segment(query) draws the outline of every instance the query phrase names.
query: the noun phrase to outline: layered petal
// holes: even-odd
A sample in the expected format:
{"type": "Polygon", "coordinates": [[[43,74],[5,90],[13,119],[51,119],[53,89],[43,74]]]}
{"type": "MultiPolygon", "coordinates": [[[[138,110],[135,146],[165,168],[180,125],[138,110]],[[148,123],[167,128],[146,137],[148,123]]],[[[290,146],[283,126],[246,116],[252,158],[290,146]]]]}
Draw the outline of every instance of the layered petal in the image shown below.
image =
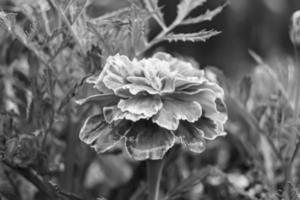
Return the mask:
{"type": "Polygon", "coordinates": [[[173,98],[177,97],[176,98],[184,100],[188,102],[192,102],[194,101],[198,102],[201,106],[203,110],[203,114],[208,117],[222,122],[225,123],[227,119],[227,110],[224,102],[222,98],[219,98],[216,93],[212,90],[203,88],[203,89],[199,90],[199,92],[195,94],[183,93],[177,93],[175,92],[172,96],[173,98]]]}
{"type": "Polygon", "coordinates": [[[131,95],[136,95],[140,93],[145,93],[155,95],[155,94],[159,94],[159,91],[155,89],[154,90],[151,86],[143,85],[131,84],[127,84],[125,85],[124,85],[119,88],[118,87],[119,92],[123,90],[124,91],[129,91],[131,95]]]}
{"type": "Polygon", "coordinates": [[[212,119],[206,117],[202,117],[192,125],[194,126],[198,129],[202,130],[204,134],[203,136],[204,138],[209,140],[213,140],[217,137],[223,135],[225,135],[224,130],[223,124],[221,122],[212,120],[212,119]]]}
{"type": "Polygon", "coordinates": [[[100,89],[101,84],[102,82],[105,86],[105,87],[110,89],[114,91],[119,88],[128,83],[127,79],[125,79],[129,76],[141,76],[142,72],[142,69],[140,65],[137,61],[130,61],[127,56],[123,56],[118,54],[117,55],[108,57],[106,63],[106,64],[97,81],[97,86],[98,84],[100,89]]]}
{"type": "Polygon", "coordinates": [[[89,145],[93,148],[99,153],[101,153],[111,149],[112,148],[124,137],[124,135],[129,128],[130,122],[126,121],[122,121],[117,124],[114,126],[109,125],[104,119],[102,114],[97,114],[99,115],[93,115],[87,118],[87,119],[82,127],[80,131],[79,138],[84,142],[89,145]]]}
{"type": "Polygon", "coordinates": [[[128,111],[123,112],[121,109],[116,106],[113,106],[109,107],[104,107],[103,110],[103,114],[105,119],[107,123],[111,124],[112,122],[122,120],[124,119],[129,120],[135,122],[141,119],[145,119],[148,118],[148,117],[142,114],[135,114],[128,111]]]}
{"type": "Polygon", "coordinates": [[[187,121],[182,121],[179,126],[177,130],[175,132],[176,137],[180,138],[181,142],[182,143],[191,151],[196,153],[200,153],[204,151],[205,149],[205,142],[203,137],[204,135],[203,131],[200,129],[198,129],[190,123],[185,122],[187,121]]]}
{"type": "Polygon", "coordinates": [[[127,134],[126,137],[126,147],[129,153],[134,159],[138,160],[153,159],[153,160],[162,159],[166,152],[174,145],[175,141],[175,137],[171,131],[160,127],[146,120],[142,120],[135,123],[127,134]]]}
{"type": "Polygon", "coordinates": [[[161,83],[162,81],[162,86],[160,94],[163,95],[167,93],[173,93],[175,90],[175,78],[171,76],[170,77],[166,77],[162,78],[161,83]]]}
{"type": "Polygon", "coordinates": [[[163,100],[163,106],[161,110],[154,117],[153,115],[152,121],[160,126],[169,130],[176,130],[178,127],[180,119],[181,120],[186,120],[189,122],[194,122],[200,118],[202,114],[202,110],[201,106],[198,102],[194,101],[192,102],[188,102],[183,100],[179,100],[174,98],[172,99],[168,98],[163,100]]]}
{"type": "Polygon", "coordinates": [[[118,106],[118,108],[120,108],[122,112],[127,112],[127,111],[134,114],[141,115],[145,116],[149,118],[153,116],[155,114],[161,109],[163,105],[160,97],[156,95],[138,95],[131,98],[123,100],[123,99],[119,101],[118,106]]]}
{"type": "Polygon", "coordinates": [[[205,71],[196,69],[190,62],[183,61],[173,57],[169,54],[161,52],[159,52],[155,54],[154,53],[153,57],[162,60],[160,61],[165,61],[169,63],[169,70],[172,72],[176,72],[178,76],[187,78],[190,77],[195,77],[199,78],[204,77],[204,72],[205,71]]]}

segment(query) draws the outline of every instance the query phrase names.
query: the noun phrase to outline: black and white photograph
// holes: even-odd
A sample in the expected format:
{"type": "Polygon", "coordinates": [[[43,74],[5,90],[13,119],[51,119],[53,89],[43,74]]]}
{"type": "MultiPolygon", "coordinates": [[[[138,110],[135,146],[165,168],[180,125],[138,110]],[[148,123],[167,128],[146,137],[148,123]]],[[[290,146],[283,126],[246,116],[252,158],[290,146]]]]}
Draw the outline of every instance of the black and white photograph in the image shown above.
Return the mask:
{"type": "Polygon", "coordinates": [[[0,200],[300,200],[300,0],[0,0],[0,200]]]}

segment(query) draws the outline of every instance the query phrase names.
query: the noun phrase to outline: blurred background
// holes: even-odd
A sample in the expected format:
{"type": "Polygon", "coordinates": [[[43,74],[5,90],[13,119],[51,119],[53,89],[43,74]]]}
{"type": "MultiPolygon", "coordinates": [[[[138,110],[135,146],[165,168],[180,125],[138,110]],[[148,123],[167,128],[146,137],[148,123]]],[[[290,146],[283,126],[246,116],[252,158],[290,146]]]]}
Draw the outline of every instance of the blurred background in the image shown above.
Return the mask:
{"type": "MultiPolygon", "coordinates": [[[[193,57],[203,66],[212,65],[222,69],[229,78],[238,79],[240,75],[249,72],[255,64],[249,55],[248,50],[251,50],[266,59],[276,56],[284,57],[293,54],[293,48],[289,39],[289,34],[290,18],[293,12],[300,8],[300,0],[230,0],[226,1],[222,0],[209,0],[205,5],[198,8],[193,13],[205,12],[206,10],[215,8],[220,5],[227,3],[227,7],[215,18],[211,21],[206,22],[196,25],[177,28],[177,32],[191,32],[203,29],[215,29],[223,33],[211,39],[204,43],[167,43],[159,44],[160,48],[162,47],[167,51],[193,57]]],[[[91,4],[88,10],[89,15],[96,17],[115,10],[129,5],[128,1],[124,0],[90,0],[91,4]]],[[[166,22],[169,24],[176,15],[176,6],[179,0],[160,0],[159,3],[162,8],[166,22]]],[[[0,9],[8,11],[13,8],[12,3],[8,0],[0,0],[0,9]]],[[[160,30],[153,22],[150,37],[155,34],[160,30]]]]}

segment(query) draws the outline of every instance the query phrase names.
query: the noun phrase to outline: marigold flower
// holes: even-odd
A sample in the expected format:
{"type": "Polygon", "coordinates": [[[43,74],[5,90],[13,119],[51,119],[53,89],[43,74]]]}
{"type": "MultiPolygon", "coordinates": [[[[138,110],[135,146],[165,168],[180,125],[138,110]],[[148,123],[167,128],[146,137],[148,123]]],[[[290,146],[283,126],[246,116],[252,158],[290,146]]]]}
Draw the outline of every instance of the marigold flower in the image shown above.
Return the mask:
{"type": "Polygon", "coordinates": [[[175,58],[168,54],[164,53],[156,53],[153,57],[146,59],[138,60],[136,59],[130,60],[125,56],[117,54],[118,55],[108,57],[104,68],[99,77],[87,79],[100,93],[78,101],[76,103],[83,104],[91,102],[96,103],[102,108],[103,112],[97,115],[91,116],[86,120],[80,132],[80,139],[84,142],[91,146],[98,152],[104,152],[111,149],[120,141],[124,138],[126,148],[131,156],[136,160],[153,159],[161,159],[168,150],[174,145],[176,141],[185,144],[188,149],[193,152],[199,153],[204,150],[204,139],[212,140],[225,132],[223,126],[227,118],[226,108],[223,101],[224,93],[223,89],[215,83],[206,79],[203,70],[199,70],[193,67],[192,64],[175,58]]]}

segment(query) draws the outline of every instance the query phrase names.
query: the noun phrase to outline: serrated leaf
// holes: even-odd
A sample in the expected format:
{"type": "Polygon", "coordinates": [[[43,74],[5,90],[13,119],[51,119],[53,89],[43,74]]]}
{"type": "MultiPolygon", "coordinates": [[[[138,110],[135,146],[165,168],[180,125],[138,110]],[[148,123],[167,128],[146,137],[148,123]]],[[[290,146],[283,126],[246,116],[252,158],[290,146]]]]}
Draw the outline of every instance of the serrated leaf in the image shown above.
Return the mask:
{"type": "Polygon", "coordinates": [[[202,31],[194,33],[178,33],[180,34],[171,33],[164,37],[162,40],[166,40],[170,42],[176,42],[180,41],[187,42],[200,42],[198,41],[204,42],[211,37],[212,37],[219,34],[221,32],[213,30],[205,31],[207,30],[202,30],[202,31]]]}
{"type": "Polygon", "coordinates": [[[210,21],[217,15],[222,12],[222,11],[226,5],[226,4],[223,5],[218,7],[213,10],[208,10],[203,14],[199,16],[191,18],[189,18],[181,22],[180,25],[187,25],[199,23],[206,21],[210,21]]]}
{"type": "Polygon", "coordinates": [[[177,16],[175,20],[175,21],[180,22],[193,10],[197,7],[202,5],[208,0],[181,0],[177,7],[177,16]]]}

